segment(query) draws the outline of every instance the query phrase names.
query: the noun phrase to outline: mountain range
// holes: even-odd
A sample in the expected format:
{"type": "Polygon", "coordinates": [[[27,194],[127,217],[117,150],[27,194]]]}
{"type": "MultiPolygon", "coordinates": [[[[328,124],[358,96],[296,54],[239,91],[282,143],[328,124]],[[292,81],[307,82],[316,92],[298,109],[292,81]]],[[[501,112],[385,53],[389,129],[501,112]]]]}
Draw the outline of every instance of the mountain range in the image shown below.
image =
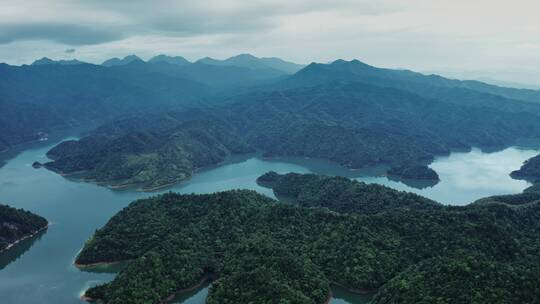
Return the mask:
{"type": "MultiPolygon", "coordinates": [[[[384,164],[394,169],[388,171],[399,176],[399,172],[430,172],[424,176],[437,179],[436,175],[425,167],[437,156],[449,154],[452,150],[465,150],[474,147],[496,149],[515,144],[520,140],[540,137],[540,103],[514,99],[462,87],[455,81],[440,79],[411,72],[380,69],[358,62],[338,61],[327,65],[313,64],[291,76],[258,86],[243,94],[230,96],[198,111],[166,111],[155,116],[135,117],[106,124],[79,141],[62,144],[51,151],[50,156],[55,160],[45,165],[50,169],[65,174],[83,171],[89,172],[89,178],[98,182],[117,186],[137,182],[147,189],[163,186],[190,176],[202,166],[218,162],[224,158],[207,158],[211,162],[200,162],[195,159],[181,157],[182,153],[199,144],[197,140],[178,135],[188,130],[186,123],[192,125],[196,122],[209,128],[219,125],[221,142],[228,136],[242,142],[247,148],[263,150],[266,156],[288,156],[321,158],[335,161],[346,167],[355,168],[384,164]],[[179,170],[175,167],[168,168],[156,164],[156,159],[168,160],[167,164],[188,163],[179,170]],[[112,177],[104,172],[129,172],[125,175],[112,177]],[[152,140],[140,140],[141,136],[152,140]],[[160,174],[168,178],[157,178],[160,174]]],[[[210,150],[199,150],[199,156],[212,155],[210,150]]],[[[213,131],[204,136],[212,137],[213,131]]]]}
{"type": "MultiPolygon", "coordinates": [[[[43,134],[58,129],[98,122],[107,124],[90,134],[92,141],[100,141],[105,147],[113,147],[141,137],[136,132],[157,140],[115,149],[99,150],[102,145],[83,150],[85,154],[70,154],[70,150],[62,152],[63,159],[57,159],[48,167],[64,172],[71,168],[80,168],[78,158],[94,159],[93,167],[87,162],[84,169],[93,171],[106,182],[111,179],[97,171],[139,172],[144,169],[154,171],[156,160],[146,159],[128,163],[137,167],[126,169],[126,161],[141,152],[156,153],[156,148],[168,142],[172,148],[161,150],[158,159],[174,159],[182,155],[176,151],[192,144],[192,137],[176,137],[177,133],[186,122],[195,118],[217,124],[227,137],[236,137],[250,149],[261,149],[269,156],[304,156],[329,159],[351,168],[380,164],[399,167],[402,172],[420,171],[418,165],[426,166],[435,156],[447,154],[454,149],[468,149],[472,147],[499,148],[514,144],[520,140],[540,137],[540,91],[499,87],[476,81],[462,81],[408,71],[379,68],[357,61],[337,60],[328,64],[313,63],[292,74],[277,69],[283,60],[240,55],[222,61],[206,58],[191,64],[181,57],[169,57],[162,54],[146,62],[135,56],[109,60],[104,65],[51,63],[22,66],[0,65],[0,109],[6,115],[0,115],[0,149],[6,149],[15,144],[37,139],[43,134]],[[202,114],[189,118],[194,107],[202,114]],[[164,118],[171,124],[161,125],[164,118]]],[[[218,161],[231,150],[219,157],[201,163],[190,158],[185,169],[171,175],[167,183],[188,176],[199,167],[218,161]]],[[[151,171],[142,182],[155,186],[162,183],[153,179],[151,171]]],[[[120,182],[131,182],[135,176],[126,174],[120,182]]]]}
{"type": "Polygon", "coordinates": [[[139,112],[158,111],[165,108],[190,106],[196,103],[213,102],[217,94],[247,86],[274,81],[287,74],[278,69],[221,65],[211,65],[200,63],[179,64],[181,57],[157,56],[146,62],[133,54],[122,59],[115,58],[108,60],[101,65],[96,65],[74,60],[64,60],[56,61],[46,58],[36,60],[32,65],[14,66],[0,63],[0,110],[4,113],[0,117],[0,152],[14,145],[39,139],[41,134],[64,128],[98,122],[139,112]]]}
{"type": "MultiPolygon", "coordinates": [[[[151,58],[146,62],[151,63],[167,63],[182,66],[187,66],[193,64],[201,64],[219,66],[240,67],[258,70],[263,69],[271,69],[279,71],[282,73],[292,74],[298,71],[304,67],[304,65],[289,62],[275,57],[269,58],[259,58],[249,54],[241,54],[222,60],[206,57],[198,60],[193,63],[180,56],[170,56],[162,54],[151,58]]],[[[136,61],[143,62],[141,58],[135,55],[130,55],[121,59],[117,58],[112,58],[103,62],[102,65],[107,67],[125,65],[136,61]]]]}

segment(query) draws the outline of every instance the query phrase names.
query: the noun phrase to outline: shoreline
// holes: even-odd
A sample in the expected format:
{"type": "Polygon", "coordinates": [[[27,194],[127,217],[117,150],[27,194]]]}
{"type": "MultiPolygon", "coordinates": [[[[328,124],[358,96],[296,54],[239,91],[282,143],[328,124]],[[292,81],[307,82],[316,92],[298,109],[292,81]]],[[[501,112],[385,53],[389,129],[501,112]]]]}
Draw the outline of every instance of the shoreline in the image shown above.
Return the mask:
{"type": "Polygon", "coordinates": [[[35,236],[41,232],[49,228],[49,223],[47,223],[47,225],[28,235],[22,237],[11,243],[7,245],[4,249],[0,250],[0,254],[5,252],[12,248],[21,242],[27,239],[31,238],[35,236]]]}
{"type": "Polygon", "coordinates": [[[39,168],[44,168],[63,177],[68,177],[79,174],[83,174],[84,173],[89,171],[87,170],[83,170],[71,172],[67,173],[57,169],[46,164],[49,164],[47,163],[40,163],[41,167],[39,168]]]}
{"type": "Polygon", "coordinates": [[[194,290],[200,287],[213,277],[213,275],[207,274],[205,274],[198,283],[190,287],[179,290],[175,292],[159,302],[160,304],[164,304],[168,303],[173,300],[177,296],[183,293],[186,293],[194,290]]]}
{"type": "Polygon", "coordinates": [[[99,262],[87,264],[82,264],[75,262],[73,262],[73,265],[78,268],[80,269],[84,269],[96,267],[105,266],[112,266],[117,265],[128,261],[130,260],[122,260],[124,261],[105,262],[99,262]]]}
{"type": "MultiPolygon", "coordinates": [[[[88,264],[80,264],[76,262],[73,262],[73,264],[77,269],[82,270],[90,268],[98,267],[103,266],[113,266],[127,261],[129,260],[123,260],[125,261],[105,262],[99,262],[88,264]]],[[[79,298],[83,301],[88,302],[93,302],[97,300],[86,295],[86,291],[90,288],[84,290],[80,296],[79,298]]]]}
{"type": "Polygon", "coordinates": [[[144,192],[152,192],[166,188],[171,187],[181,182],[189,179],[192,175],[190,177],[173,182],[149,188],[145,187],[139,188],[139,191],[144,192]]]}
{"type": "Polygon", "coordinates": [[[83,295],[80,296],[80,299],[84,301],[89,302],[95,301],[96,300],[90,297],[88,297],[83,294],[83,295]]]}
{"type": "MultiPolygon", "coordinates": [[[[68,173],[58,172],[57,173],[62,176],[65,177],[69,177],[74,175],[83,174],[89,171],[87,170],[82,170],[80,171],[76,171],[68,173]]],[[[45,167],[48,169],[54,172],[56,170],[49,169],[51,168],[45,167]]]]}
{"type": "MultiPolygon", "coordinates": [[[[167,297],[159,302],[161,304],[166,304],[173,300],[177,296],[183,293],[186,293],[194,290],[200,287],[206,283],[207,281],[213,277],[213,275],[212,275],[207,274],[202,277],[200,281],[194,285],[177,291],[167,297]]],[[[83,293],[80,297],[81,300],[89,302],[94,301],[96,301],[96,299],[89,297],[85,295],[88,289],[83,292],[83,293]]],[[[122,262],[102,262],[98,263],[89,264],[87,265],[106,264],[117,264],[122,262]]],[[[328,301],[331,299],[330,295],[328,301]]],[[[328,302],[327,303],[324,304],[328,304],[328,302]]]]}
{"type": "MultiPolygon", "coordinates": [[[[194,290],[200,287],[210,280],[214,280],[216,276],[215,274],[204,274],[201,278],[198,283],[189,287],[182,289],[176,291],[159,302],[159,304],[166,304],[173,300],[176,297],[180,295],[194,290]]],[[[373,295],[378,292],[375,288],[374,290],[352,288],[336,282],[330,282],[330,287],[327,298],[322,304],[329,304],[333,298],[332,285],[342,288],[347,291],[354,294],[363,295],[373,295]]],[[[99,262],[88,264],[82,264],[74,262],[73,265],[80,269],[90,268],[94,267],[105,266],[113,266],[122,263],[130,261],[128,260],[122,260],[124,261],[104,262],[99,262]]],[[[80,297],[81,300],[86,301],[97,301],[91,297],[85,296],[87,289],[82,294],[80,297]]]]}
{"type": "Polygon", "coordinates": [[[331,285],[334,285],[344,289],[352,293],[360,295],[372,295],[378,292],[376,291],[378,290],[359,289],[351,288],[339,283],[335,282],[331,282],[331,285]]]}
{"type": "Polygon", "coordinates": [[[332,299],[333,296],[332,289],[330,288],[326,301],[325,300],[324,304],[329,304],[332,299]]]}

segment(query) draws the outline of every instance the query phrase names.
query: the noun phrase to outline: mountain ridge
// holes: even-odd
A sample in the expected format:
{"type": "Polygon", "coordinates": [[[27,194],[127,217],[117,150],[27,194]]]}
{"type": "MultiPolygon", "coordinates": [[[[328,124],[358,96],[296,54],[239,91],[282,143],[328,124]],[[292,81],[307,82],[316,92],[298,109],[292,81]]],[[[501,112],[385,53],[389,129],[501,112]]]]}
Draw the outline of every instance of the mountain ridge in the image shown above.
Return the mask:
{"type": "Polygon", "coordinates": [[[186,65],[193,64],[182,56],[170,56],[162,54],[150,58],[147,62],[150,63],[154,63],[163,62],[171,64],[180,65],[186,65]]]}
{"type": "Polygon", "coordinates": [[[42,58],[34,61],[31,65],[46,65],[53,64],[66,65],[70,65],[87,64],[86,62],[80,61],[76,59],[66,60],[53,60],[49,58],[45,57],[42,58]]]}
{"type": "Polygon", "coordinates": [[[128,55],[121,59],[119,58],[112,58],[104,61],[101,65],[108,67],[116,66],[120,66],[129,64],[133,62],[143,62],[143,60],[139,57],[135,55],[128,55]]]}

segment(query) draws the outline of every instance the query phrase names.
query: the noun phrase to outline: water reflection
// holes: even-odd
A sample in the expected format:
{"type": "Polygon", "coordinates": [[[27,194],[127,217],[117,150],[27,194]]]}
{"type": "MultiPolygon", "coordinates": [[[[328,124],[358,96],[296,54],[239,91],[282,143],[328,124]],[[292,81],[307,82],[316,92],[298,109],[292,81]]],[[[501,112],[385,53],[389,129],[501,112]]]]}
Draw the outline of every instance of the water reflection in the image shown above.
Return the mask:
{"type": "Polygon", "coordinates": [[[387,167],[381,166],[357,170],[350,170],[328,161],[305,158],[280,158],[264,160],[270,162],[276,161],[296,164],[306,168],[311,172],[339,176],[344,176],[368,183],[375,183],[385,185],[398,190],[413,192],[445,204],[464,205],[483,197],[494,195],[519,193],[532,184],[528,181],[512,179],[509,174],[520,167],[524,161],[540,153],[540,149],[530,149],[514,147],[489,153],[473,147],[470,151],[454,152],[447,156],[438,157],[429,166],[439,174],[440,181],[436,183],[425,181],[396,179],[384,175],[387,167]]]}
{"type": "Polygon", "coordinates": [[[328,302],[331,304],[348,304],[352,303],[357,304],[366,304],[370,302],[372,295],[364,295],[352,293],[345,289],[339,286],[332,286],[332,294],[333,298],[328,302]]]}
{"type": "Polygon", "coordinates": [[[122,262],[110,264],[94,265],[92,266],[78,267],[79,270],[85,272],[94,273],[98,273],[115,274],[119,272],[125,268],[129,262],[125,261],[127,262],[122,262]]]}
{"type": "Polygon", "coordinates": [[[440,181],[441,180],[425,180],[409,179],[401,178],[389,175],[387,178],[390,181],[398,183],[402,183],[407,186],[413,188],[421,190],[424,189],[431,188],[437,185],[440,181]]]}
{"type": "MultiPolygon", "coordinates": [[[[372,295],[364,295],[352,293],[341,287],[337,286],[332,286],[332,297],[329,302],[329,304],[367,304],[370,302],[372,295]]],[[[178,295],[168,304],[205,304],[209,289],[211,284],[207,282],[203,285],[191,291],[178,295]]]]}
{"type": "Polygon", "coordinates": [[[0,254],[0,271],[4,268],[9,264],[17,260],[31,248],[34,243],[39,241],[48,230],[42,230],[34,236],[21,241],[8,250],[0,254]]]}
{"type": "Polygon", "coordinates": [[[173,304],[204,304],[208,295],[209,287],[210,289],[211,284],[210,282],[206,282],[199,287],[187,292],[179,294],[172,300],[168,303],[173,304]]]}

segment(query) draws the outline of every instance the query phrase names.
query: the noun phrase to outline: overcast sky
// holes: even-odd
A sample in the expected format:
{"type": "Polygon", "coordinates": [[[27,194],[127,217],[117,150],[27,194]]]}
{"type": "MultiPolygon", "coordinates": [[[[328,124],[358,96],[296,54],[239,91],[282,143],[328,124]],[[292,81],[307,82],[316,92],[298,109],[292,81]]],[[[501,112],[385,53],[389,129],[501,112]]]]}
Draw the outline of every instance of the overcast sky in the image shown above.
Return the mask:
{"type": "Polygon", "coordinates": [[[0,62],[23,64],[44,56],[54,59],[67,59],[76,58],[90,62],[99,63],[108,58],[136,54],[145,59],[157,54],[180,55],[192,60],[206,56],[224,58],[240,53],[249,53],[259,56],[275,56],[302,63],[331,61],[338,58],[349,59],[355,58],[377,66],[407,68],[423,71],[444,71],[448,73],[465,74],[540,85],[540,2],[536,0],[344,0],[210,0],[140,0],[0,0],[0,62]]]}

